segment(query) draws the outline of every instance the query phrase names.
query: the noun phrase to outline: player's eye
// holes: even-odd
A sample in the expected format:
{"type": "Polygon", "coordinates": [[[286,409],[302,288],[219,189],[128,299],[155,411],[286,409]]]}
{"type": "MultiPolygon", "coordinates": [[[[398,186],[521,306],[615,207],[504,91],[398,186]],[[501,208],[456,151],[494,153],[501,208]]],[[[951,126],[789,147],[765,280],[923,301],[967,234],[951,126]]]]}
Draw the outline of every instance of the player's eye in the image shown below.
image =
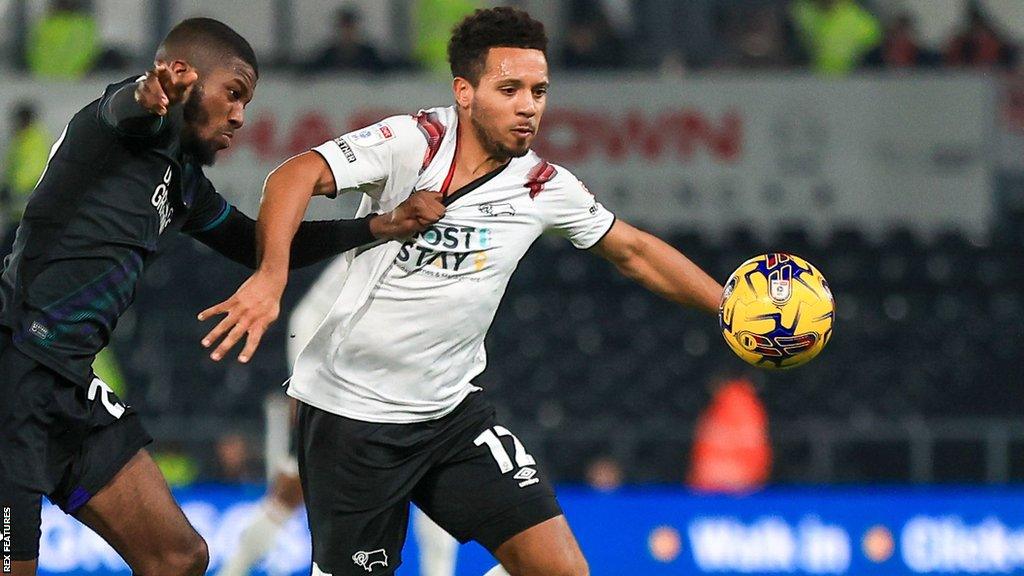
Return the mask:
{"type": "Polygon", "coordinates": [[[542,97],[546,95],[548,91],[546,88],[540,88],[534,90],[534,96],[538,98],[542,97]]]}
{"type": "Polygon", "coordinates": [[[512,87],[505,87],[500,90],[506,95],[511,96],[515,95],[516,91],[517,91],[516,88],[512,87]]]}
{"type": "Polygon", "coordinates": [[[233,100],[238,100],[241,98],[241,94],[238,90],[230,89],[229,92],[230,95],[233,100]]]}

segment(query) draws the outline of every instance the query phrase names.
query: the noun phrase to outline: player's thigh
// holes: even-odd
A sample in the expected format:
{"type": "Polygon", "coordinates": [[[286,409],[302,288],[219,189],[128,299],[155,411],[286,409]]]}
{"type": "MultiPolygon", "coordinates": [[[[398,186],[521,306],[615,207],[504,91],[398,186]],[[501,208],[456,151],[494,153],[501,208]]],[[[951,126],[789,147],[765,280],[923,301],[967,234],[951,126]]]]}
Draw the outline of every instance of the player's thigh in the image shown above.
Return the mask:
{"type": "Polygon", "coordinates": [[[142,449],[137,452],[103,488],[75,513],[76,517],[91,528],[112,546],[125,560],[136,574],[204,574],[208,560],[208,554],[205,543],[189,522],[173,498],[159,469],[146,451],[142,449]]]}
{"type": "Polygon", "coordinates": [[[564,516],[557,516],[525,530],[501,544],[493,553],[504,568],[513,576],[584,576],[589,573],[587,564],[576,540],[564,516]]]}
{"type": "Polygon", "coordinates": [[[467,425],[445,440],[445,452],[418,484],[413,493],[413,501],[437,523],[462,542],[474,539],[493,553],[503,543],[526,530],[562,514],[550,482],[525,445],[506,428],[496,423],[493,409],[476,393],[466,400],[473,403],[464,412],[467,425]]]}
{"type": "Polygon", "coordinates": [[[408,440],[421,426],[385,425],[357,421],[332,414],[305,404],[299,404],[299,465],[313,549],[314,572],[342,576],[372,573],[376,575],[390,574],[400,563],[408,525],[410,495],[415,484],[428,467],[429,454],[410,450],[408,440]]]}

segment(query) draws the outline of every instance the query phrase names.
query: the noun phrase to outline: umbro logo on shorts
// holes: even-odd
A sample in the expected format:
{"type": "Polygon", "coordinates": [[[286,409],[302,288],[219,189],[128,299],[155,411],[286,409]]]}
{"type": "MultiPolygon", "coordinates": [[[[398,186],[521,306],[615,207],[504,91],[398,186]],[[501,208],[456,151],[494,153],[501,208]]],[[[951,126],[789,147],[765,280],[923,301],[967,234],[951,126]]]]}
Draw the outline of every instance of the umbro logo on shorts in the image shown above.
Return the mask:
{"type": "Polygon", "coordinates": [[[514,479],[520,480],[519,487],[522,488],[539,482],[539,479],[535,478],[537,473],[535,469],[526,467],[520,470],[514,475],[514,479]]]}
{"type": "Polygon", "coordinates": [[[388,566],[388,559],[384,549],[378,549],[369,552],[361,551],[356,552],[352,557],[353,561],[358,565],[362,567],[368,572],[372,572],[375,565],[379,564],[385,568],[388,566]]]}

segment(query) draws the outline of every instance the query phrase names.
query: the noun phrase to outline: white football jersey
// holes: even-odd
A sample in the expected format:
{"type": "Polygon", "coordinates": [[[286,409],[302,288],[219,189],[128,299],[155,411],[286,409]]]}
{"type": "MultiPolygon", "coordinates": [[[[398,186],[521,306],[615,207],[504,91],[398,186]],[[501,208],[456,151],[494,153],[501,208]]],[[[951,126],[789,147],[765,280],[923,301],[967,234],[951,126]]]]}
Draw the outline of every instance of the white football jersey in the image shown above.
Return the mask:
{"type": "MultiPolygon", "coordinates": [[[[591,248],[609,231],[615,219],[569,171],[529,153],[449,194],[446,215],[429,229],[406,243],[388,242],[369,249],[349,251],[337,265],[334,305],[297,359],[288,394],[311,405],[348,418],[380,423],[408,423],[440,418],[455,408],[475,387],[471,382],[486,366],[484,339],[513,271],[529,247],[544,231],[566,236],[578,249],[591,248]]],[[[394,116],[363,130],[352,132],[314,148],[329,163],[340,193],[355,190],[365,193],[359,214],[392,209],[416,190],[442,190],[450,176],[456,148],[457,116],[454,108],[427,109],[416,116],[394,116]]]]}

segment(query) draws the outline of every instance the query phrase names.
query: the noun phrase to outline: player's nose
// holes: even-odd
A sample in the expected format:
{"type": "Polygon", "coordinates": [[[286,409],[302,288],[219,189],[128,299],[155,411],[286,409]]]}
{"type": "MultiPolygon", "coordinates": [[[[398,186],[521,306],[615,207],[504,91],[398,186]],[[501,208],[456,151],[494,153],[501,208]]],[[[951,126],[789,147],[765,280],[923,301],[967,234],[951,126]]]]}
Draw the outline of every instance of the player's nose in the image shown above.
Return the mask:
{"type": "Polygon", "coordinates": [[[228,118],[228,122],[231,127],[236,130],[241,128],[244,123],[244,114],[245,116],[244,108],[241,104],[237,104],[232,107],[228,118]]]}
{"type": "Polygon", "coordinates": [[[537,110],[536,102],[532,96],[528,91],[523,91],[517,99],[517,113],[524,116],[531,117],[535,115],[537,110]]]}

